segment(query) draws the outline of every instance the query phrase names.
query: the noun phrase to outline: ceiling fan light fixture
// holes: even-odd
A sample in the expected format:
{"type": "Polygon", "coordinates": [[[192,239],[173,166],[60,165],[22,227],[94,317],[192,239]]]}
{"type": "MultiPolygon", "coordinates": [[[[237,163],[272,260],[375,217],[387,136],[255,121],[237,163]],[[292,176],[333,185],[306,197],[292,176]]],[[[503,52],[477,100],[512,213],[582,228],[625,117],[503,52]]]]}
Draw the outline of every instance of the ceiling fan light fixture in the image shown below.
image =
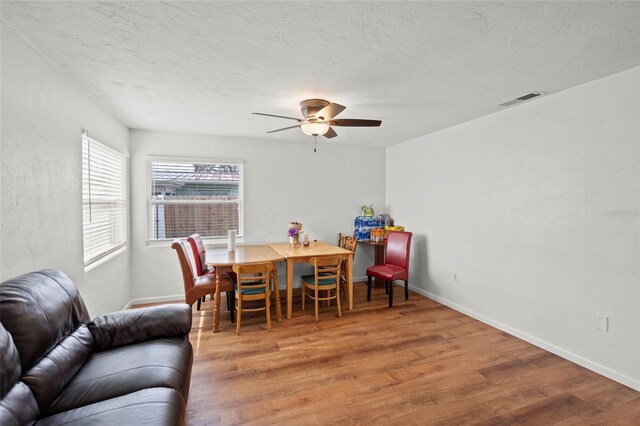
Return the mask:
{"type": "Polygon", "coordinates": [[[305,123],[300,126],[302,130],[306,135],[313,136],[319,136],[323,135],[328,132],[330,128],[329,124],[322,122],[313,122],[309,123],[305,123]]]}
{"type": "Polygon", "coordinates": [[[263,113],[252,113],[257,115],[287,119],[296,121],[298,124],[265,132],[267,133],[274,133],[300,127],[304,134],[311,136],[323,136],[329,140],[338,136],[333,127],[335,126],[350,127],[378,127],[382,124],[381,120],[361,119],[335,119],[346,107],[342,105],[334,103],[321,99],[307,99],[300,103],[303,119],[279,115],[263,113]]]}

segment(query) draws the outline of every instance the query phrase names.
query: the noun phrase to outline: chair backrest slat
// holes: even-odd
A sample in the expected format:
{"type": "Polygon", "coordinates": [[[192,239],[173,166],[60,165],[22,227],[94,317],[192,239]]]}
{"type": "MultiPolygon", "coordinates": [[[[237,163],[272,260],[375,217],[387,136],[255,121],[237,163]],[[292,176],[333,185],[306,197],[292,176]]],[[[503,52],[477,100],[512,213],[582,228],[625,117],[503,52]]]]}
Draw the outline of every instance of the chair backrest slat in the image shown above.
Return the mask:
{"type": "Polygon", "coordinates": [[[233,265],[233,270],[237,275],[237,285],[239,290],[248,285],[254,288],[267,287],[269,284],[270,275],[273,265],[268,262],[259,263],[238,265],[239,264],[233,265]]]}
{"type": "Polygon", "coordinates": [[[347,250],[351,251],[355,253],[357,246],[357,241],[354,237],[350,236],[345,238],[345,243],[343,248],[347,250]]]}
{"type": "Polygon", "coordinates": [[[349,237],[340,233],[338,233],[338,241],[337,243],[338,247],[343,248],[345,247],[346,239],[349,237]]]}
{"type": "Polygon", "coordinates": [[[340,276],[341,264],[341,259],[338,257],[312,257],[309,262],[310,264],[314,266],[314,273],[316,281],[317,281],[319,277],[324,280],[327,279],[336,279],[340,276]]]}

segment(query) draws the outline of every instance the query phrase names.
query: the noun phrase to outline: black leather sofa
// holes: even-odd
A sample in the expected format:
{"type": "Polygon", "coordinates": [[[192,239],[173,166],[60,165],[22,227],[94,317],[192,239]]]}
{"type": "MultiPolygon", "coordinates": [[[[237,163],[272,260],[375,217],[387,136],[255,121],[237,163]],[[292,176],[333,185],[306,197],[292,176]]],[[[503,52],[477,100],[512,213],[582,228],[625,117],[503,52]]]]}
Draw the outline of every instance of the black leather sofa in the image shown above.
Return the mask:
{"type": "Polygon", "coordinates": [[[52,270],[41,270],[3,282],[0,287],[0,425],[60,425],[70,423],[74,425],[184,425],[193,356],[188,336],[191,326],[191,309],[186,303],[115,312],[90,320],[86,307],[76,287],[63,272],[52,270]]]}

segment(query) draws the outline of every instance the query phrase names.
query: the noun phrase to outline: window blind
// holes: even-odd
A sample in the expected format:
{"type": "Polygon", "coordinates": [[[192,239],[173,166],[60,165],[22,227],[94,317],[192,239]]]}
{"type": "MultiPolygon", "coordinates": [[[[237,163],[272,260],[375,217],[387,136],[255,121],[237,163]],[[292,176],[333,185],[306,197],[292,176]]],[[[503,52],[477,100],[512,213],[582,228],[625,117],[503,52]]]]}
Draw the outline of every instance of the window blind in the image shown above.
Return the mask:
{"type": "Polygon", "coordinates": [[[149,240],[160,240],[186,237],[197,232],[203,237],[226,239],[229,230],[236,230],[239,236],[243,234],[242,207],[243,202],[242,191],[243,168],[241,163],[199,162],[190,162],[177,160],[149,161],[148,162],[149,195],[149,240]]]}
{"type": "Polygon", "coordinates": [[[112,149],[101,143],[83,135],[82,142],[83,217],[84,263],[86,267],[125,246],[127,242],[127,177],[126,156],[122,153],[112,149]]]}

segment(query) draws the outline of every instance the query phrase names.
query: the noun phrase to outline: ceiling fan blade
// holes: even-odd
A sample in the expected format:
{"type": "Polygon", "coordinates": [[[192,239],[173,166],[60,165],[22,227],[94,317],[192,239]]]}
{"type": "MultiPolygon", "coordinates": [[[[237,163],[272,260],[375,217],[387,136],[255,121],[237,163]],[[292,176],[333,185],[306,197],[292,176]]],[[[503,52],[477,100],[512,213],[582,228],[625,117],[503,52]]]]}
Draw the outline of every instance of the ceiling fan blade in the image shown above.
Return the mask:
{"type": "Polygon", "coordinates": [[[264,116],[281,118],[295,120],[299,122],[305,121],[304,120],[292,117],[277,115],[272,114],[260,113],[255,112],[251,114],[258,115],[260,115],[264,116]]]}
{"type": "Polygon", "coordinates": [[[315,117],[323,117],[323,120],[326,121],[331,119],[341,113],[346,107],[342,105],[334,103],[331,103],[323,108],[315,114],[315,117]]]}
{"type": "Polygon", "coordinates": [[[326,138],[332,138],[338,136],[336,132],[331,128],[329,128],[329,129],[323,136],[326,138]]]}
{"type": "Polygon", "coordinates": [[[297,128],[301,126],[299,125],[295,125],[293,126],[287,127],[274,130],[266,132],[267,133],[273,133],[294,128],[297,128]]]}
{"type": "Polygon", "coordinates": [[[340,126],[363,127],[377,127],[381,125],[382,120],[356,119],[338,119],[336,120],[332,120],[328,123],[331,125],[340,126]]]}

